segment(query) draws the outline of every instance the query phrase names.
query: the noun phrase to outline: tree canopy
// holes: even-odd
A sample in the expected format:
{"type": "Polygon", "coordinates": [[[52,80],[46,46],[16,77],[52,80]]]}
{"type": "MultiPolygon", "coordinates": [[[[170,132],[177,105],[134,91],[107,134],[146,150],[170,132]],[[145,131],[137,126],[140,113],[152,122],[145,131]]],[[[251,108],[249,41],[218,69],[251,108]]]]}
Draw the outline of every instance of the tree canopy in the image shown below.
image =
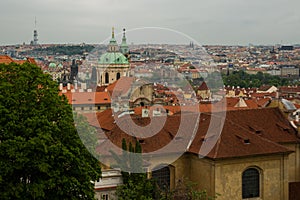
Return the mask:
{"type": "Polygon", "coordinates": [[[92,181],[97,180],[101,173],[99,162],[88,151],[82,143],[77,133],[73,118],[71,106],[67,103],[66,98],[59,96],[57,84],[51,80],[50,76],[43,73],[39,67],[26,63],[22,65],[12,64],[7,65],[1,64],[0,67],[0,175],[0,199],[94,199],[94,185],[92,181]]]}
{"type": "Polygon", "coordinates": [[[290,82],[288,79],[282,78],[278,76],[273,76],[269,74],[265,73],[259,72],[256,74],[249,74],[241,70],[240,71],[236,71],[231,74],[227,75],[223,74],[223,81],[225,86],[239,86],[242,88],[255,87],[259,87],[263,85],[268,85],[281,86],[290,84],[290,82]]]}
{"type": "Polygon", "coordinates": [[[136,200],[149,200],[153,199],[153,196],[155,192],[155,187],[154,183],[152,179],[148,179],[146,173],[134,173],[141,170],[142,164],[142,156],[141,158],[142,149],[140,144],[137,140],[134,147],[130,141],[128,148],[125,139],[123,139],[122,142],[123,155],[119,158],[114,155],[118,163],[122,165],[120,168],[127,171],[122,171],[123,185],[118,186],[117,191],[117,195],[119,200],[125,200],[129,199],[136,200]],[[127,152],[138,154],[134,156],[127,152]]]}

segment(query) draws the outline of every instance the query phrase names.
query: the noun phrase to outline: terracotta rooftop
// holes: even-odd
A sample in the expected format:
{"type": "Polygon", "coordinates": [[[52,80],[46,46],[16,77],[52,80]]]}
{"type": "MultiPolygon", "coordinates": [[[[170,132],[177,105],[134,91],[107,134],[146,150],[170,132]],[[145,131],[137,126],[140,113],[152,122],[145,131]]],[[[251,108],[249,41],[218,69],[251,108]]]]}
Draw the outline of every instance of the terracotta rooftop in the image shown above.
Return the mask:
{"type": "MultiPolygon", "coordinates": [[[[270,154],[277,153],[286,153],[291,152],[287,148],[283,146],[252,133],[252,132],[230,120],[231,116],[227,116],[219,138],[218,139],[218,134],[213,134],[207,137],[205,134],[207,131],[212,116],[207,115],[202,117],[203,123],[199,127],[198,133],[188,151],[193,153],[203,155],[200,150],[206,143],[208,147],[214,145],[212,149],[208,153],[206,157],[214,159],[222,158],[237,157],[260,155],[270,154]],[[215,142],[212,140],[218,140],[215,142]]],[[[221,122],[217,120],[215,126],[219,126],[221,122]]]]}
{"type": "Polygon", "coordinates": [[[258,99],[257,102],[258,106],[261,107],[265,107],[271,102],[271,98],[260,98],[262,99],[258,99]]]}
{"type": "Polygon", "coordinates": [[[270,97],[275,98],[276,96],[276,92],[270,93],[263,92],[261,93],[253,93],[252,92],[251,97],[260,98],[270,97]]]}
{"type": "MultiPolygon", "coordinates": [[[[221,126],[221,121],[225,119],[217,113],[202,113],[199,122],[199,127],[191,144],[187,150],[187,152],[193,153],[201,155],[200,149],[205,145],[209,144],[212,148],[205,154],[207,158],[216,159],[248,156],[257,155],[262,155],[282,153],[288,153],[293,152],[280,144],[285,143],[299,143],[300,141],[297,136],[297,132],[290,124],[278,108],[265,108],[263,109],[254,109],[230,111],[226,112],[226,116],[220,137],[218,137],[218,130],[221,126]],[[214,120],[214,123],[210,125],[210,120],[214,120]],[[211,132],[207,134],[208,127],[211,132]]],[[[173,142],[180,148],[186,148],[190,140],[194,126],[184,126],[184,135],[177,136],[181,121],[182,114],[190,122],[194,122],[199,114],[195,113],[179,113],[175,115],[167,117],[163,127],[157,133],[149,137],[145,137],[153,130],[148,129],[149,133],[146,132],[140,133],[137,128],[129,125],[131,120],[139,126],[145,126],[153,122],[154,127],[159,126],[161,117],[156,117],[157,120],[151,122],[150,118],[143,118],[130,115],[117,119],[119,125],[116,125],[114,117],[112,115],[112,110],[97,114],[100,125],[106,130],[107,141],[101,144],[101,150],[110,142],[121,148],[122,139],[125,138],[127,142],[131,141],[133,144],[137,140],[141,141],[142,148],[144,152],[153,152],[173,142]],[[119,128],[120,124],[127,127],[132,136],[119,128]]],[[[171,150],[176,152],[177,148],[171,150]]],[[[100,151],[101,154],[108,153],[100,151]]]]}
{"type": "Polygon", "coordinates": [[[125,94],[130,90],[131,86],[132,85],[134,81],[134,77],[121,77],[120,79],[107,86],[106,90],[110,95],[110,96],[114,95],[119,96],[117,95],[125,94]]]}
{"type": "Polygon", "coordinates": [[[9,63],[14,62],[12,58],[6,55],[0,55],[0,63],[3,64],[1,63],[6,64],[11,64],[9,63]]]}
{"type": "Polygon", "coordinates": [[[226,99],[224,98],[218,102],[217,101],[216,106],[221,107],[222,104],[226,104],[226,109],[229,110],[249,109],[255,109],[259,107],[259,105],[255,99],[248,99],[244,100],[239,98],[240,97],[227,97],[226,99]],[[241,105],[244,103],[245,103],[245,106],[241,105]]]}
{"type": "Polygon", "coordinates": [[[75,92],[73,93],[69,91],[65,93],[60,93],[67,97],[69,104],[74,105],[90,105],[105,104],[109,104],[111,103],[111,99],[108,93],[106,92],[75,92]]]}
{"type": "Polygon", "coordinates": [[[300,92],[300,86],[283,86],[279,88],[279,91],[282,93],[296,93],[300,92]]]}
{"type": "Polygon", "coordinates": [[[209,89],[206,83],[205,82],[201,82],[203,83],[199,86],[198,90],[201,91],[205,90],[209,90],[209,89]]]}
{"type": "Polygon", "coordinates": [[[267,85],[262,85],[261,88],[260,86],[258,90],[261,91],[265,91],[265,92],[271,88],[273,86],[267,85]]]}
{"type": "Polygon", "coordinates": [[[26,58],[26,60],[15,60],[10,57],[11,56],[4,55],[0,55],[0,63],[3,64],[9,64],[13,62],[17,64],[24,64],[25,62],[29,62],[28,63],[37,65],[37,64],[34,58],[26,58]]]}

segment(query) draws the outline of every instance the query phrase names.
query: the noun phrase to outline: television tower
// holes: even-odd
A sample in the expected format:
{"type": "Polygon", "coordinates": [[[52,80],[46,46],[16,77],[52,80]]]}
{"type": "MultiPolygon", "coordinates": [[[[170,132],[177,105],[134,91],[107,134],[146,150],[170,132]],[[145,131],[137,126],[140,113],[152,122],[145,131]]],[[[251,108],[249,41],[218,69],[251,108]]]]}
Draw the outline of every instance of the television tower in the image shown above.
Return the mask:
{"type": "Polygon", "coordinates": [[[36,29],[37,25],[37,21],[35,17],[35,27],[33,37],[33,41],[31,41],[31,45],[38,45],[38,38],[37,27],[36,29]]]}

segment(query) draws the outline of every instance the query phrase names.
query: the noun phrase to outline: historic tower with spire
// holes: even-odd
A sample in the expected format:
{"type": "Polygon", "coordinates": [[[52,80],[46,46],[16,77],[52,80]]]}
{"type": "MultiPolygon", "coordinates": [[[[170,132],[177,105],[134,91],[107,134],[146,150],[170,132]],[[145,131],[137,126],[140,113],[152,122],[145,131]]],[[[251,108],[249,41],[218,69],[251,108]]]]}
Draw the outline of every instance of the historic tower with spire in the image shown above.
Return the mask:
{"type": "Polygon", "coordinates": [[[112,83],[119,79],[120,77],[124,76],[128,76],[129,72],[129,62],[126,56],[124,56],[123,52],[123,50],[127,50],[124,52],[128,52],[128,47],[126,43],[125,31],[124,30],[123,36],[121,48],[119,46],[115,38],[114,29],[113,27],[112,29],[112,33],[111,38],[108,45],[107,52],[102,55],[101,55],[97,69],[97,85],[101,86],[102,85],[107,85],[112,83]]]}
{"type": "Polygon", "coordinates": [[[123,32],[122,42],[121,45],[120,50],[122,54],[127,55],[129,52],[129,48],[126,41],[125,30],[125,29],[124,27],[123,32]]]}

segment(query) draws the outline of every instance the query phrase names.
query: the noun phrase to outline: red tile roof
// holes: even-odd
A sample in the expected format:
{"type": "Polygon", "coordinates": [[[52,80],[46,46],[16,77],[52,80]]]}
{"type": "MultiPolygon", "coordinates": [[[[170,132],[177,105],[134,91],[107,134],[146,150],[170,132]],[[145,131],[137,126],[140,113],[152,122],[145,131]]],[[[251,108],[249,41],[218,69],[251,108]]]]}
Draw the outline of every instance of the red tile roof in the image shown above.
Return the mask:
{"type": "Polygon", "coordinates": [[[226,117],[236,124],[246,128],[250,130],[256,129],[258,133],[259,131],[260,136],[265,138],[271,141],[279,143],[292,143],[299,142],[299,138],[297,138],[297,131],[293,128],[289,122],[278,108],[263,108],[259,109],[250,109],[239,111],[235,111],[227,112],[226,117]]]}
{"type": "Polygon", "coordinates": [[[206,83],[205,82],[201,82],[203,83],[199,86],[198,90],[201,91],[205,90],[209,90],[209,89],[206,83]]]}
{"type": "Polygon", "coordinates": [[[261,107],[265,107],[272,101],[271,98],[260,98],[262,99],[258,99],[257,102],[258,106],[261,107]]]}
{"type": "Polygon", "coordinates": [[[105,104],[109,104],[111,103],[111,99],[108,93],[106,92],[75,92],[73,93],[69,91],[65,93],[59,93],[64,95],[67,97],[69,104],[74,105],[90,105],[105,104]]]}
{"type": "Polygon", "coordinates": [[[299,93],[300,91],[300,86],[283,86],[279,88],[280,93],[299,93]]]}
{"type": "Polygon", "coordinates": [[[0,55],[0,63],[3,64],[1,63],[6,64],[11,64],[9,63],[14,62],[12,58],[6,55],[0,55]]]}
{"type": "Polygon", "coordinates": [[[122,94],[126,94],[129,90],[134,81],[134,77],[121,77],[120,79],[109,85],[108,85],[106,89],[108,93],[112,96],[112,94],[117,96],[122,94]]]}
{"type": "Polygon", "coordinates": [[[268,85],[262,85],[261,88],[260,86],[258,90],[261,91],[265,91],[269,90],[272,86],[268,85]]]}
{"type": "MultiPolygon", "coordinates": [[[[269,154],[290,152],[291,151],[283,146],[252,133],[251,131],[235,123],[228,118],[231,118],[227,116],[220,136],[215,143],[214,147],[208,153],[206,156],[213,159],[235,157],[239,157],[248,156],[269,154]]],[[[214,134],[209,137],[205,136],[208,127],[212,116],[206,116],[202,117],[203,125],[199,126],[198,134],[196,136],[189,150],[191,153],[199,154],[200,150],[204,144],[212,145],[210,143],[214,144],[213,140],[217,138],[219,134],[214,134]]]]}
{"type": "Polygon", "coordinates": [[[261,98],[270,97],[275,98],[276,96],[276,92],[272,92],[274,93],[253,93],[252,92],[251,97],[256,98],[261,98]]]}
{"type": "Polygon", "coordinates": [[[112,110],[110,109],[108,109],[100,113],[97,113],[98,124],[96,121],[95,127],[99,127],[99,124],[101,128],[105,130],[110,131],[115,127],[114,121],[115,121],[112,110]]]}
{"type": "MultiPolygon", "coordinates": [[[[216,139],[217,143],[213,143],[206,157],[213,159],[259,155],[263,155],[279,153],[292,153],[289,149],[281,145],[283,143],[299,143],[300,139],[297,136],[297,132],[290,124],[278,108],[266,108],[262,109],[254,109],[230,111],[226,112],[226,116],[220,137],[216,134],[220,128],[221,122],[224,118],[216,116],[218,114],[202,113],[199,122],[199,127],[191,144],[187,151],[191,153],[200,154],[199,151],[204,144],[208,144],[216,139]],[[206,134],[209,126],[212,131],[208,137],[206,134]],[[209,124],[212,119],[217,120],[211,125],[209,124]]],[[[171,143],[175,142],[179,149],[184,147],[189,141],[191,137],[186,135],[190,135],[193,130],[193,126],[188,126],[184,127],[185,136],[179,138],[177,134],[181,121],[181,115],[185,115],[190,121],[194,121],[198,115],[197,113],[183,113],[171,116],[168,116],[163,128],[151,137],[145,137],[145,133],[138,132],[135,127],[129,127],[129,120],[133,120],[138,126],[145,126],[153,122],[155,128],[155,123],[160,123],[160,117],[156,117],[156,122],[150,121],[150,118],[144,118],[128,115],[119,119],[119,124],[126,126],[134,136],[129,135],[122,130],[114,122],[111,110],[98,115],[99,122],[104,129],[109,130],[106,135],[109,140],[101,144],[101,154],[106,152],[102,152],[104,147],[111,142],[120,148],[123,138],[133,143],[137,140],[143,139],[142,148],[144,152],[153,152],[171,143]]],[[[177,148],[171,150],[176,152],[177,148]]]]}
{"type": "Polygon", "coordinates": [[[0,64],[9,64],[13,62],[17,64],[24,64],[25,62],[29,62],[28,63],[37,65],[37,64],[34,58],[26,58],[26,60],[15,60],[10,57],[11,56],[4,55],[0,55],[0,64]]]}

